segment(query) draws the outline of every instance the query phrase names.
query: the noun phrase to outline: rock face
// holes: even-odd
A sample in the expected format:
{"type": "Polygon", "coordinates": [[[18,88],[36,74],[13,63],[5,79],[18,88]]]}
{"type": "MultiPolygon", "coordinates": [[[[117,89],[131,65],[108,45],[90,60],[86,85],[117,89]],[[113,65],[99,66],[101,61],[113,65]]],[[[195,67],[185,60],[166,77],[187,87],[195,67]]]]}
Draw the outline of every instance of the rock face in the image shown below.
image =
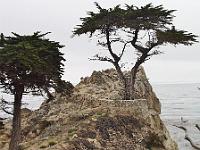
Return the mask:
{"type": "MultiPolygon", "coordinates": [[[[48,103],[43,103],[40,109],[29,113],[23,117],[22,129],[23,140],[21,144],[21,149],[33,150],[37,149],[60,150],[94,150],[98,149],[119,150],[177,150],[177,145],[170,137],[168,132],[159,116],[161,110],[159,101],[158,99],[152,90],[152,88],[147,79],[142,67],[138,73],[138,78],[136,82],[136,93],[137,100],[122,100],[123,94],[122,85],[118,79],[116,71],[113,69],[106,70],[102,72],[95,71],[90,77],[83,78],[80,83],[76,86],[72,95],[70,96],[63,96],[58,93],[55,100],[48,103]]],[[[0,140],[0,146],[7,150],[8,145],[8,139],[2,143],[0,140]]],[[[127,76],[130,76],[127,71],[127,76]]]]}

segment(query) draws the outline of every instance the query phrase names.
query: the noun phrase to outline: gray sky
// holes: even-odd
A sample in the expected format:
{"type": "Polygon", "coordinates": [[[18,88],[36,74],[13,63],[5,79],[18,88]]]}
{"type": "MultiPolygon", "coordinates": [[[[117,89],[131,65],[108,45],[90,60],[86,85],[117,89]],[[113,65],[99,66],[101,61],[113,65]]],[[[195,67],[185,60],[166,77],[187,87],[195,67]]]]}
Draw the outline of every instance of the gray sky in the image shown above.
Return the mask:
{"type": "MultiPolygon", "coordinates": [[[[0,16],[1,20],[0,27],[0,31],[6,35],[10,35],[11,31],[22,34],[31,34],[36,31],[46,32],[50,31],[52,32],[48,37],[53,40],[55,40],[66,46],[66,47],[61,50],[65,53],[66,63],[66,71],[63,78],[76,84],[82,76],[90,75],[93,70],[101,70],[112,66],[111,64],[103,62],[92,62],[87,59],[97,53],[99,48],[96,47],[96,41],[90,39],[86,36],[77,37],[71,38],[73,28],[77,25],[81,23],[79,19],[81,17],[86,17],[86,11],[95,10],[94,1],[90,0],[15,0],[0,0],[0,16]]],[[[153,56],[145,65],[145,67],[149,80],[154,83],[169,83],[176,82],[180,83],[191,82],[200,82],[200,44],[196,44],[188,47],[182,46],[176,46],[178,47],[168,46],[162,47],[159,49],[165,53],[159,56],[153,56]]],[[[107,8],[112,7],[118,4],[122,4],[126,3],[128,4],[143,5],[151,2],[155,5],[163,4],[166,9],[174,9],[178,11],[173,14],[176,16],[174,23],[178,29],[183,29],[191,32],[197,35],[200,35],[200,23],[199,19],[200,11],[200,1],[198,0],[156,0],[95,0],[102,6],[107,8]]],[[[134,61],[136,56],[128,54],[128,51],[125,58],[134,61]]],[[[131,64],[127,65],[127,68],[131,64]]]]}

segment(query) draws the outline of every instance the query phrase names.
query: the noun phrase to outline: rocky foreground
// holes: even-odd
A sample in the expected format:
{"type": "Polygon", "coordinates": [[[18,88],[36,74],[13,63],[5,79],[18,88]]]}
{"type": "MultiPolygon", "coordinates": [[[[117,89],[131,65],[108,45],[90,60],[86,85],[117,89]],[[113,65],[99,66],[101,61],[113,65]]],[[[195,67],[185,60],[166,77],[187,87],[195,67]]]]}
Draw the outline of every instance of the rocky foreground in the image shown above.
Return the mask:
{"type": "MultiPolygon", "coordinates": [[[[135,96],[139,99],[135,100],[122,100],[123,96],[123,90],[122,85],[119,81],[116,73],[114,69],[110,69],[102,72],[95,72],[89,77],[83,78],[79,84],[74,88],[74,92],[70,95],[60,94],[56,94],[56,98],[52,101],[48,103],[44,102],[38,110],[32,112],[32,111],[25,109],[23,111],[22,138],[21,149],[32,150],[37,150],[41,149],[48,150],[93,150],[97,149],[118,150],[178,150],[176,143],[171,138],[165,126],[159,116],[161,107],[158,99],[152,90],[152,88],[147,79],[143,70],[144,69],[140,69],[136,83],[136,89],[135,96]]],[[[11,128],[9,120],[8,122],[4,122],[4,127],[0,129],[0,146],[2,150],[7,150],[11,128]]]]}
{"type": "Polygon", "coordinates": [[[174,119],[164,119],[164,122],[171,135],[171,136],[176,142],[177,143],[180,150],[200,150],[200,121],[199,119],[191,118],[179,118],[174,119]]]}

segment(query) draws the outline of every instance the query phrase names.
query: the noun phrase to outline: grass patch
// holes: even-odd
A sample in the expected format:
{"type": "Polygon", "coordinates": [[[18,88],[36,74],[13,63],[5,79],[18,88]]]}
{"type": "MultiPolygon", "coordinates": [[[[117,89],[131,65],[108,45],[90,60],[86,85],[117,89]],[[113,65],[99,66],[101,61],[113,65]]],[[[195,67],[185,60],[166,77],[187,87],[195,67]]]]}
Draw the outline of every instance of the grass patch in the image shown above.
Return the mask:
{"type": "Polygon", "coordinates": [[[56,145],[58,143],[55,141],[49,141],[48,144],[49,147],[56,145]]]}
{"type": "Polygon", "coordinates": [[[77,130],[76,128],[70,128],[68,131],[68,135],[71,136],[73,136],[77,130]]]}
{"type": "Polygon", "coordinates": [[[43,149],[44,149],[48,147],[47,145],[42,145],[38,148],[43,149]]]}

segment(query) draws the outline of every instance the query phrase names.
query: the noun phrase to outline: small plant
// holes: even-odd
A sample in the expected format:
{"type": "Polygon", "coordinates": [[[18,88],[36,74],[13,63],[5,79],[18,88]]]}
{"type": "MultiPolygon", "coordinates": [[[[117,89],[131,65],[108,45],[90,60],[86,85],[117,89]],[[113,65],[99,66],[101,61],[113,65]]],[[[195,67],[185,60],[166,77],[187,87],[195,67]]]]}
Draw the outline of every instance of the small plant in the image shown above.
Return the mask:
{"type": "Polygon", "coordinates": [[[68,135],[71,136],[73,136],[77,130],[76,128],[70,128],[68,131],[68,135]]]}
{"type": "Polygon", "coordinates": [[[21,144],[19,146],[19,150],[24,150],[25,148],[25,146],[21,144]]]}
{"type": "Polygon", "coordinates": [[[57,142],[55,141],[49,141],[48,146],[49,144],[49,148],[50,147],[57,144],[57,142]]]}
{"type": "Polygon", "coordinates": [[[40,149],[44,149],[48,147],[47,145],[42,145],[41,144],[40,149]]]}
{"type": "Polygon", "coordinates": [[[101,112],[97,112],[96,115],[98,116],[102,116],[104,114],[101,112]]]}

